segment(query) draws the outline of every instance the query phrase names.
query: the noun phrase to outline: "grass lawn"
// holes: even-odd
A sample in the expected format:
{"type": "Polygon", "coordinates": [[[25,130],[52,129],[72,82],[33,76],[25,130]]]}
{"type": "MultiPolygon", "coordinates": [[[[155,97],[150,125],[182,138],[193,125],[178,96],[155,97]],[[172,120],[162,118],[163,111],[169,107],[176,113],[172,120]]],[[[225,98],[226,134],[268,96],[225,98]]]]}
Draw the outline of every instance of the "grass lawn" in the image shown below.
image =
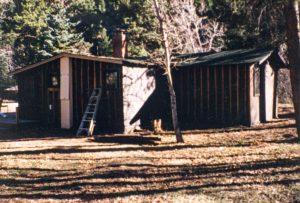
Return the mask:
{"type": "Polygon", "coordinates": [[[201,130],[185,132],[184,138],[186,142],[182,144],[176,144],[174,136],[169,134],[145,136],[136,135],[126,136],[118,135],[100,138],[96,141],[88,138],[72,138],[66,133],[62,133],[42,130],[0,133],[0,202],[126,202],[300,202],[300,145],[296,143],[296,131],[294,127],[294,121],[288,118],[282,118],[273,122],[253,128],[236,128],[201,130]]]}

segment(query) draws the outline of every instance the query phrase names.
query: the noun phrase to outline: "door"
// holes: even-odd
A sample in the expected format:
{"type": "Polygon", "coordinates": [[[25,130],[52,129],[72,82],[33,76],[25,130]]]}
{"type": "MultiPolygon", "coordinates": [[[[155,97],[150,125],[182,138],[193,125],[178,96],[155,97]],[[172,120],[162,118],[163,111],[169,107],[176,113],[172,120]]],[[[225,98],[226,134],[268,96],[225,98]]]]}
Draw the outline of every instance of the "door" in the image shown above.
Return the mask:
{"type": "Polygon", "coordinates": [[[60,126],[60,110],[59,93],[59,88],[48,88],[47,95],[47,104],[48,109],[47,118],[47,123],[49,126],[58,127],[60,126]]]}
{"type": "Polygon", "coordinates": [[[261,88],[262,90],[260,96],[260,118],[262,122],[272,121],[274,113],[274,86],[275,76],[274,72],[272,68],[269,64],[267,64],[262,68],[261,81],[261,88]]]}
{"type": "Polygon", "coordinates": [[[97,130],[102,132],[113,133],[122,132],[124,128],[123,121],[122,112],[123,110],[122,105],[121,78],[121,72],[119,68],[107,67],[103,70],[102,93],[101,99],[100,101],[100,105],[97,116],[97,130]]]}

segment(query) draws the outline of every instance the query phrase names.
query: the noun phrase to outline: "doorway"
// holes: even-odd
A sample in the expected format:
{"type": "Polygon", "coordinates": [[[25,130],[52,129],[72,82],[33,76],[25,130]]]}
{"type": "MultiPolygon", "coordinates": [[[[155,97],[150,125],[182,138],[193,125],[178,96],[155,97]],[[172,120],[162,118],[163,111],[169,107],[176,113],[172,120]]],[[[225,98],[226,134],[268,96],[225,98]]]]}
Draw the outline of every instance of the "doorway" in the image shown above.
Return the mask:
{"type": "Polygon", "coordinates": [[[102,132],[115,133],[122,132],[124,128],[122,120],[122,101],[121,76],[121,72],[119,68],[114,69],[110,67],[103,70],[103,77],[102,94],[99,108],[97,118],[97,125],[98,123],[97,129],[102,132]]]}
{"type": "Polygon", "coordinates": [[[58,127],[60,126],[60,105],[59,92],[59,88],[48,88],[47,95],[47,105],[48,109],[47,118],[47,123],[49,126],[58,127]]]}

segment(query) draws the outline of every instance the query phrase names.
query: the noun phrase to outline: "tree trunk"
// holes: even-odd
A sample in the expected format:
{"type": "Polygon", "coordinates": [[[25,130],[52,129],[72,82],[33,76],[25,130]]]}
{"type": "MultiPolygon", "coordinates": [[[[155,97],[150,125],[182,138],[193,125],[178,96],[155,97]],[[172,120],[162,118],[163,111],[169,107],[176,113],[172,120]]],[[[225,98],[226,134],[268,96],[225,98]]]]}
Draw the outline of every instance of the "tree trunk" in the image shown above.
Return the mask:
{"type": "Polygon", "coordinates": [[[167,74],[168,86],[170,96],[170,100],[172,116],[172,122],[174,130],[176,137],[177,142],[181,143],[184,142],[180,128],[178,123],[177,108],[176,96],[172,81],[172,77],[171,73],[169,73],[167,74]]]}
{"type": "Polygon", "coordinates": [[[289,1],[286,7],[286,20],[287,36],[288,54],[289,62],[290,66],[292,89],[296,123],[298,137],[298,141],[300,141],[300,62],[299,29],[299,4],[298,0],[289,0],[289,1]]]}
{"type": "Polygon", "coordinates": [[[164,18],[160,12],[159,6],[157,0],[153,0],[157,18],[158,18],[160,25],[160,30],[162,37],[162,42],[164,49],[164,65],[167,77],[169,93],[170,94],[170,98],[172,117],[172,122],[176,137],[177,142],[184,142],[179,125],[178,121],[177,112],[176,96],[173,84],[171,69],[171,58],[168,41],[166,32],[165,31],[164,18]]]}

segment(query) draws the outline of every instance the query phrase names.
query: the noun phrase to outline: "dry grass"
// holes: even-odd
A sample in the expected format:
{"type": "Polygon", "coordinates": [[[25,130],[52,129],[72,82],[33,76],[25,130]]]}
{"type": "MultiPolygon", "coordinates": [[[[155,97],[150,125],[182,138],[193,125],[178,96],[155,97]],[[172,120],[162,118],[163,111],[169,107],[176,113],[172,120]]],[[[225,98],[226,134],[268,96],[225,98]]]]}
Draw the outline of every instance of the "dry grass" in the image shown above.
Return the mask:
{"type": "Polygon", "coordinates": [[[296,142],[295,136],[296,132],[291,119],[281,119],[280,120],[253,128],[236,128],[192,131],[185,134],[185,144],[175,144],[173,135],[149,136],[145,137],[135,136],[119,136],[103,138],[97,141],[82,138],[58,137],[48,136],[51,132],[42,138],[37,138],[42,132],[36,133],[30,138],[30,131],[26,134],[28,138],[3,137],[0,141],[0,202],[80,202],[85,201],[98,202],[300,202],[300,146],[296,142]]]}

